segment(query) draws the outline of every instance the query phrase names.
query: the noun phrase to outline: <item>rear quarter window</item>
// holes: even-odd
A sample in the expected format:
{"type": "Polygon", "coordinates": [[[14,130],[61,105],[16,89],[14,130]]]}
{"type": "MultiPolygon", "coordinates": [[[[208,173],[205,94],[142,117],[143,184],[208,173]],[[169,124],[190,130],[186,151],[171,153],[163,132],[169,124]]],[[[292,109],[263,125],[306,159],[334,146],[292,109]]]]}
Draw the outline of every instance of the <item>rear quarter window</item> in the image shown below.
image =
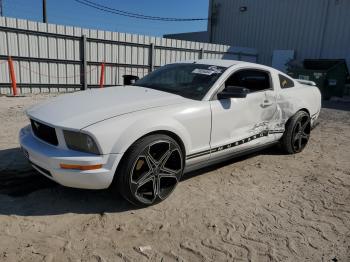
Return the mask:
{"type": "Polygon", "coordinates": [[[279,79],[281,88],[283,89],[287,88],[291,88],[294,87],[294,81],[289,78],[284,76],[280,74],[279,75],[279,79]]]}

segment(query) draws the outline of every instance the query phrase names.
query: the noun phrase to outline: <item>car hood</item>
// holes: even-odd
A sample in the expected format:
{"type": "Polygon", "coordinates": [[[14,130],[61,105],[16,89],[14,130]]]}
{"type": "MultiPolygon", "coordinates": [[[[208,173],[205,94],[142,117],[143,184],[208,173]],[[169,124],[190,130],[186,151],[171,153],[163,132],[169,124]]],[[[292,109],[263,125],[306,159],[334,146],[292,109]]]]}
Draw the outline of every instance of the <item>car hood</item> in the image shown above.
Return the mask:
{"type": "Polygon", "coordinates": [[[31,118],[58,127],[77,129],[81,129],[93,124],[110,118],[129,113],[152,108],[172,105],[186,102],[190,100],[180,96],[165,92],[159,91],[152,89],[134,86],[120,86],[113,87],[76,92],[76,93],[62,95],[30,108],[27,111],[27,115],[31,118]]]}

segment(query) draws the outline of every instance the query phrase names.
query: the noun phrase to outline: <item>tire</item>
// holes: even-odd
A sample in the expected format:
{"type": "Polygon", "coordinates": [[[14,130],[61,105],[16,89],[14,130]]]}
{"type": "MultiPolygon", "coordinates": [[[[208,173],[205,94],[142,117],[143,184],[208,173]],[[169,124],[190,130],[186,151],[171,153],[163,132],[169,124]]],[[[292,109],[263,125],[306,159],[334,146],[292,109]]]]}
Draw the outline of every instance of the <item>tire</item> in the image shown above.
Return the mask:
{"type": "Polygon", "coordinates": [[[177,185],[180,180],[183,173],[184,165],[184,159],[182,150],[178,143],[169,136],[161,134],[154,134],[142,138],[138,140],[127,150],[115,175],[117,176],[115,185],[123,197],[128,201],[136,206],[143,207],[156,204],[164,200],[170,195],[177,185]]]}
{"type": "Polygon", "coordinates": [[[311,124],[310,117],[308,113],[304,111],[299,111],[286,123],[286,129],[283,136],[281,140],[281,146],[284,151],[289,154],[293,154],[301,152],[306,146],[309,140],[310,136],[311,128],[311,124]]]}

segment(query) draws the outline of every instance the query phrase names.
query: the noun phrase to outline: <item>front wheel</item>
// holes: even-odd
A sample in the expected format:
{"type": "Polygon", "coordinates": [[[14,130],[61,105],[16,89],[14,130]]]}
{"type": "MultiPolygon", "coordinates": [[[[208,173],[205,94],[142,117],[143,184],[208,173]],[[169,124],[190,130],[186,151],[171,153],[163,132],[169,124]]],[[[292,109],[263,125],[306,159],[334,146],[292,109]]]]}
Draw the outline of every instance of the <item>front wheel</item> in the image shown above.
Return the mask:
{"type": "Polygon", "coordinates": [[[292,154],[298,153],[302,151],[308,143],[310,136],[311,128],[311,124],[310,117],[308,113],[304,111],[299,111],[288,121],[285,132],[281,140],[281,146],[287,153],[292,154]]]}
{"type": "Polygon", "coordinates": [[[142,138],[134,143],[128,150],[122,160],[121,165],[116,174],[117,178],[117,184],[119,191],[126,200],[138,206],[149,206],[160,202],[168,197],[176,187],[182,175],[184,167],[184,160],[182,151],[179,145],[175,140],[168,136],[160,134],[156,134],[142,138]]]}

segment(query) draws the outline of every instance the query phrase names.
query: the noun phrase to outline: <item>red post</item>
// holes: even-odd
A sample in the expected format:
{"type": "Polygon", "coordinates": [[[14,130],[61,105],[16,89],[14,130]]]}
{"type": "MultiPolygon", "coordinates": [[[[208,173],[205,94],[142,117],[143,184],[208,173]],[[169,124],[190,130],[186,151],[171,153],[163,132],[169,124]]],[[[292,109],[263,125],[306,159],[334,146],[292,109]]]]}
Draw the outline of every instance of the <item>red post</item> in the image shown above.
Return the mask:
{"type": "Polygon", "coordinates": [[[10,75],[12,86],[12,91],[14,96],[17,96],[17,89],[15,73],[14,68],[13,61],[10,55],[8,58],[8,63],[10,75]]]}
{"type": "Polygon", "coordinates": [[[101,70],[100,81],[100,85],[99,83],[100,88],[103,88],[104,84],[104,78],[105,64],[103,63],[101,63],[101,70]]]}

